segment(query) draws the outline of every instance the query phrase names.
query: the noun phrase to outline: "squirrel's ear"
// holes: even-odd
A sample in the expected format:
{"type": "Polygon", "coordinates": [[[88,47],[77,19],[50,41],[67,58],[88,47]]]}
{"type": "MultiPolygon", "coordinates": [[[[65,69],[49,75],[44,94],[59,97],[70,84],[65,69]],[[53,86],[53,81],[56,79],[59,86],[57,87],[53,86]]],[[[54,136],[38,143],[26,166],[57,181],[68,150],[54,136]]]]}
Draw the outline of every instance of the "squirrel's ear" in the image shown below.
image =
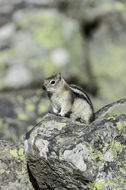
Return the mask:
{"type": "Polygon", "coordinates": [[[58,73],[57,76],[58,79],[61,80],[61,73],[58,73]]]}

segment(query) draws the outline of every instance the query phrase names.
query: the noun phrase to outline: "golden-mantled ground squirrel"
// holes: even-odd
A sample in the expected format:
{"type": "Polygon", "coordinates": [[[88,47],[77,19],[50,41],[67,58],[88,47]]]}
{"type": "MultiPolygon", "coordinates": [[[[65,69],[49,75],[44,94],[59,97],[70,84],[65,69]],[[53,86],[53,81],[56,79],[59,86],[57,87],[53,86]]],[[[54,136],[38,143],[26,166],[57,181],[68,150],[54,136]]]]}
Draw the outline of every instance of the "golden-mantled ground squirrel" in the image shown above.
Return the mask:
{"type": "Polygon", "coordinates": [[[46,90],[52,106],[53,112],[61,116],[63,116],[71,118],[71,120],[75,121],[79,121],[83,123],[88,124],[94,120],[94,111],[92,103],[90,99],[86,93],[79,87],[75,85],[69,85],[63,78],[59,72],[58,74],[57,74],[46,79],[43,84],[43,89],[46,90]]]}
{"type": "Polygon", "coordinates": [[[90,99],[87,94],[83,91],[83,89],[75,85],[69,85],[63,78],[59,72],[58,74],[54,75],[49,78],[45,79],[43,85],[43,89],[47,91],[48,96],[51,102],[53,110],[53,112],[61,116],[69,117],[70,118],[75,121],[78,121],[83,123],[88,124],[95,120],[101,118],[99,117],[103,116],[115,107],[120,105],[126,103],[126,98],[123,98],[104,106],[94,113],[94,111],[92,103],[90,99]]]}

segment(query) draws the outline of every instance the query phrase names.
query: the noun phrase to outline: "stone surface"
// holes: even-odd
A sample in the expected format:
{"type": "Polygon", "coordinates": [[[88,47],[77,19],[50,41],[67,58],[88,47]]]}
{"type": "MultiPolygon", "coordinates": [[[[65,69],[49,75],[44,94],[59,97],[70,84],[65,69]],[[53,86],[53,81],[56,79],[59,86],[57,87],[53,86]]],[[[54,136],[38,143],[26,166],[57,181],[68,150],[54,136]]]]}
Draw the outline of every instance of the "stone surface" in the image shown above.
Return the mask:
{"type": "Polygon", "coordinates": [[[0,189],[3,190],[25,190],[33,190],[32,184],[30,182],[27,170],[27,163],[25,159],[24,152],[23,144],[21,143],[17,143],[13,144],[12,142],[8,141],[0,140],[0,189]]]}
{"type": "Polygon", "coordinates": [[[39,124],[26,134],[25,143],[25,152],[28,160],[28,164],[31,172],[35,179],[40,189],[74,189],[95,189],[104,190],[115,189],[119,189],[123,190],[126,185],[125,177],[126,179],[126,156],[125,158],[126,150],[126,115],[123,114],[119,116],[110,117],[105,119],[98,120],[89,125],[81,125],[74,123],[68,119],[55,116],[56,115],[48,114],[42,118],[42,120],[39,124]]]}

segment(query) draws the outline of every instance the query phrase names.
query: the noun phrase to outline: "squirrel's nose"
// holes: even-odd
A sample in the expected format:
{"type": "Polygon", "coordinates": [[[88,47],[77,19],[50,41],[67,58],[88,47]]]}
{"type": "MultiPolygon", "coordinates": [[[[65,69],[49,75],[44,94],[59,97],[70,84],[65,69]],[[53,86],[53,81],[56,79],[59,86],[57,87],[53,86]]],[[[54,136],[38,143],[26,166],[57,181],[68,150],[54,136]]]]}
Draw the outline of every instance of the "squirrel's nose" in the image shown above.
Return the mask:
{"type": "Polygon", "coordinates": [[[43,85],[42,84],[42,89],[45,90],[46,90],[46,87],[43,85]]]}
{"type": "Polygon", "coordinates": [[[43,90],[46,90],[46,87],[48,83],[47,79],[46,81],[45,79],[42,86],[43,90]]]}

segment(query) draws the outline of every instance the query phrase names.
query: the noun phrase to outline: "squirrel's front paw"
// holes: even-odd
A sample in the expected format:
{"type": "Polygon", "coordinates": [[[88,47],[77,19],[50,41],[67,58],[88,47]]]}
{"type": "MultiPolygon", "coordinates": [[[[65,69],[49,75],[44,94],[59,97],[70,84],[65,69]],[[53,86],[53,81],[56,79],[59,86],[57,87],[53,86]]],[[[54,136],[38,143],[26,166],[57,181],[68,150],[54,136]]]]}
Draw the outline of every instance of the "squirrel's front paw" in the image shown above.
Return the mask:
{"type": "Polygon", "coordinates": [[[58,114],[59,111],[55,108],[53,106],[53,113],[58,114]]]}
{"type": "Polygon", "coordinates": [[[65,113],[59,112],[61,113],[57,114],[63,117],[65,116],[65,113]]]}

